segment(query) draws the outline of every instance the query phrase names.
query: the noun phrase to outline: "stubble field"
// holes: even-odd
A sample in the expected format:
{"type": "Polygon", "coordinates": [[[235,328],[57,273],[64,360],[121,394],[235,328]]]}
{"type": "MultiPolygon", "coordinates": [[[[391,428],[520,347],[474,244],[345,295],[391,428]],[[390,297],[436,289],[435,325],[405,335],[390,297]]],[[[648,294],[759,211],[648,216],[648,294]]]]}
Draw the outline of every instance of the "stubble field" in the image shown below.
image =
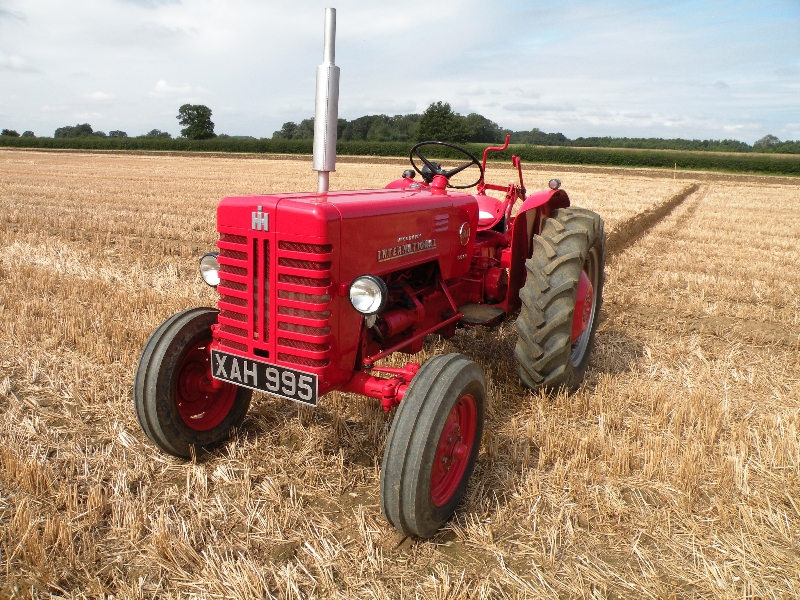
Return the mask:
{"type": "MultiPolygon", "coordinates": [[[[573,396],[532,394],[519,384],[513,362],[514,320],[498,330],[463,329],[451,341],[430,341],[419,360],[440,352],[461,351],[484,366],[489,387],[486,434],[466,499],[451,522],[431,541],[404,539],[379,514],[379,468],[391,418],[372,400],[333,392],[315,410],[257,395],[240,434],[220,450],[188,463],[163,455],[142,435],[132,410],[131,387],[138,356],[148,336],[163,319],[186,307],[215,304],[214,292],[198,278],[197,257],[215,246],[215,204],[226,195],[315,189],[310,160],[92,154],[0,150],[0,315],[5,328],[0,340],[0,597],[187,598],[430,598],[603,597],[790,598],[800,596],[800,214],[800,180],[529,165],[525,172],[528,190],[543,188],[551,177],[559,177],[574,203],[602,214],[610,237],[605,300],[587,381],[573,396]]],[[[381,187],[406,169],[404,161],[339,162],[331,189],[381,187]]],[[[493,166],[488,178],[506,184],[514,172],[493,166]]]]}

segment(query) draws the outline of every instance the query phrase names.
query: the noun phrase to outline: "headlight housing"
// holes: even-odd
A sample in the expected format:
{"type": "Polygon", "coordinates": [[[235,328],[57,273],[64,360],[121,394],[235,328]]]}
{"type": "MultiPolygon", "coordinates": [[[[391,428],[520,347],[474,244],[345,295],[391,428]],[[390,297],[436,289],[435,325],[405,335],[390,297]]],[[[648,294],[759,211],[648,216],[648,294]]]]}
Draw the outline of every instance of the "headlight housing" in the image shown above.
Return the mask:
{"type": "Polygon", "coordinates": [[[199,263],[199,268],[201,276],[206,284],[215,288],[220,282],[219,274],[220,266],[218,259],[218,252],[209,252],[202,256],[199,263]]]}
{"type": "Polygon", "coordinates": [[[388,288],[383,280],[373,275],[365,275],[357,278],[352,282],[349,291],[349,295],[352,306],[359,312],[366,315],[375,314],[384,308],[388,299],[388,288]]]}

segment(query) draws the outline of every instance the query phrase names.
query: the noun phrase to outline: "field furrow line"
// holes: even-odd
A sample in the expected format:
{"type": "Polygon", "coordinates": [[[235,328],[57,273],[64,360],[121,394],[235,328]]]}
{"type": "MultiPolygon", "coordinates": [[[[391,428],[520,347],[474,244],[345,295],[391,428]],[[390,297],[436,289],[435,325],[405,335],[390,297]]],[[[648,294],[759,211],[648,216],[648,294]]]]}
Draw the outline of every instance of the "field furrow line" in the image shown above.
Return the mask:
{"type": "Polygon", "coordinates": [[[666,201],[654,207],[618,223],[608,235],[606,246],[607,256],[612,257],[618,255],[647,233],[652,228],[669,215],[689,197],[701,188],[700,184],[694,183],[687,186],[677,194],[673,196],[666,201]]]}

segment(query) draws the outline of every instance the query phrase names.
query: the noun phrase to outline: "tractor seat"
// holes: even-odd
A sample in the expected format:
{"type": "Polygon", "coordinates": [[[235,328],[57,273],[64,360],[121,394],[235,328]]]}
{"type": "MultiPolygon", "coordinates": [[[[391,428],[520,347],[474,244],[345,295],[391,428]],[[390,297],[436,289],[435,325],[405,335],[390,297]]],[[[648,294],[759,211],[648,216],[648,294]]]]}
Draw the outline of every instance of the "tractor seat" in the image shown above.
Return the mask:
{"type": "Polygon", "coordinates": [[[477,201],[479,210],[478,230],[489,229],[503,217],[504,202],[495,198],[484,194],[477,194],[473,196],[477,201]]]}

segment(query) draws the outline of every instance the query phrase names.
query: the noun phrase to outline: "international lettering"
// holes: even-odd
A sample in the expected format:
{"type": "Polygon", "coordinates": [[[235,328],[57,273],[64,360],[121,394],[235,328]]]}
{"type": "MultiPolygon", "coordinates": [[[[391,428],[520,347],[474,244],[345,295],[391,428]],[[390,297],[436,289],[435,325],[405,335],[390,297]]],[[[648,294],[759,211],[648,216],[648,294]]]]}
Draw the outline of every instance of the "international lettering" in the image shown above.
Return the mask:
{"type": "Polygon", "coordinates": [[[436,239],[430,239],[428,240],[422,240],[396,246],[378,251],[377,261],[382,262],[408,255],[431,250],[436,248],[436,239]]]}

